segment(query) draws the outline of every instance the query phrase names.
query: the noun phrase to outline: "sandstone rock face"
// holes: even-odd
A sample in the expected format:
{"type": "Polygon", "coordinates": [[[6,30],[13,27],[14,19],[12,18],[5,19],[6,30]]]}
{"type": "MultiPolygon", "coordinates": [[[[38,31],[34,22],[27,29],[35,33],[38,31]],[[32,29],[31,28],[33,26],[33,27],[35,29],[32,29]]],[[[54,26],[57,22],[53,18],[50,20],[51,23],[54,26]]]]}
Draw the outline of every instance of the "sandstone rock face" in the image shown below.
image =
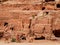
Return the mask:
{"type": "Polygon", "coordinates": [[[60,10],[59,12],[60,8],[60,5],[58,0],[57,2],[53,0],[54,1],[49,0],[51,1],[42,0],[44,1],[40,0],[36,1],[38,0],[10,0],[2,1],[4,0],[0,1],[1,2],[0,7],[0,39],[3,39],[9,41],[7,42],[12,42],[10,41],[15,42],[15,41],[18,42],[22,42],[22,40],[24,40],[28,42],[34,42],[32,41],[36,39],[34,38],[39,38],[44,37],[46,39],[51,40],[51,39],[56,37],[57,33],[56,34],[55,36],[56,29],[58,33],[58,30],[60,30],[60,10]]]}

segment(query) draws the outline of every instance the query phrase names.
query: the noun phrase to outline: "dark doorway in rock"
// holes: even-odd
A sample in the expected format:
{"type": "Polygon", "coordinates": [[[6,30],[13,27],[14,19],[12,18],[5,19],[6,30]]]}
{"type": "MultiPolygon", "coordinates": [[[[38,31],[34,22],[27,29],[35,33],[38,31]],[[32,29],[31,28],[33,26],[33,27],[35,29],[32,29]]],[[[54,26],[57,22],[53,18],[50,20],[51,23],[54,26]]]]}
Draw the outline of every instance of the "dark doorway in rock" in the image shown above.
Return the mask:
{"type": "Polygon", "coordinates": [[[53,33],[55,36],[56,37],[60,37],[60,29],[56,30],[54,30],[53,33]]]}
{"type": "Polygon", "coordinates": [[[57,8],[60,8],[60,4],[57,4],[57,8]]]}
{"type": "Polygon", "coordinates": [[[56,1],[54,0],[45,0],[45,2],[56,1]]]}
{"type": "Polygon", "coordinates": [[[38,38],[35,38],[35,40],[44,40],[46,38],[42,36],[38,38]]]}

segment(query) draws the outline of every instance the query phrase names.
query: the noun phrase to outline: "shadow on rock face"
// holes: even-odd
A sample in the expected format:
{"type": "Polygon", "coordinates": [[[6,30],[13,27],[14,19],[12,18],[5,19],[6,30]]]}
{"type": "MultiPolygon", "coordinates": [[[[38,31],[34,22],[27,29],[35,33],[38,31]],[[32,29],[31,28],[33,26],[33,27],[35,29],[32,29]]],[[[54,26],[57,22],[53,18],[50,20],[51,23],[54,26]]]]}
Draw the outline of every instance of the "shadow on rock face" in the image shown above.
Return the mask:
{"type": "Polygon", "coordinates": [[[60,37],[60,29],[56,30],[54,30],[53,33],[55,36],[56,37],[60,37]]]}
{"type": "Polygon", "coordinates": [[[13,31],[14,29],[14,27],[9,28],[13,31]]]}
{"type": "Polygon", "coordinates": [[[7,26],[9,24],[6,22],[5,21],[4,26],[7,26]]]}
{"type": "Polygon", "coordinates": [[[45,7],[42,7],[42,10],[45,10],[45,7]]]}
{"type": "Polygon", "coordinates": [[[46,38],[42,36],[43,37],[37,38],[34,39],[36,40],[44,40],[46,38]]]}
{"type": "Polygon", "coordinates": [[[55,5],[58,7],[56,8],[60,8],[60,4],[55,5]]]}
{"type": "Polygon", "coordinates": [[[45,2],[56,1],[54,0],[45,0],[45,2]]]}
{"type": "Polygon", "coordinates": [[[9,0],[0,0],[0,4],[1,3],[8,1],[9,0]]]}
{"type": "Polygon", "coordinates": [[[22,40],[26,40],[26,37],[23,37],[22,40]]]}
{"type": "Polygon", "coordinates": [[[4,33],[2,32],[0,32],[0,39],[3,37],[4,33]]]}

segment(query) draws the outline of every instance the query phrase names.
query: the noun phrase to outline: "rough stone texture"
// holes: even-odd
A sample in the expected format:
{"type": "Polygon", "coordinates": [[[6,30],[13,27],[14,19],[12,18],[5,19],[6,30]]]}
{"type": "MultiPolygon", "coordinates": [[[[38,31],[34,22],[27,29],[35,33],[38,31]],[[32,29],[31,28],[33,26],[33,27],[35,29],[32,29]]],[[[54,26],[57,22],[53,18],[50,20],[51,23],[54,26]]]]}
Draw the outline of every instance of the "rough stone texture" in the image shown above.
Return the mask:
{"type": "Polygon", "coordinates": [[[0,35],[1,33],[0,37],[3,38],[9,42],[11,42],[11,41],[13,38],[16,39],[16,42],[20,42],[24,39],[22,38],[25,37],[24,40],[26,37],[26,41],[28,42],[32,42],[32,41],[36,39],[34,38],[39,38],[43,36],[44,37],[46,38],[44,39],[52,40],[50,39],[55,38],[55,36],[53,32],[55,30],[60,30],[60,10],[57,10],[60,9],[60,5],[59,8],[56,7],[56,5],[60,2],[58,1],[53,1],[47,2],[39,0],[38,1],[36,0],[32,0],[34,1],[30,0],[29,1],[27,0],[12,0],[14,1],[10,0],[8,1],[4,2],[6,1],[2,2],[4,1],[0,1],[1,2],[0,7],[0,35]],[[27,1],[27,5],[26,3],[27,1]],[[21,3],[18,3],[19,2],[21,3]]]}

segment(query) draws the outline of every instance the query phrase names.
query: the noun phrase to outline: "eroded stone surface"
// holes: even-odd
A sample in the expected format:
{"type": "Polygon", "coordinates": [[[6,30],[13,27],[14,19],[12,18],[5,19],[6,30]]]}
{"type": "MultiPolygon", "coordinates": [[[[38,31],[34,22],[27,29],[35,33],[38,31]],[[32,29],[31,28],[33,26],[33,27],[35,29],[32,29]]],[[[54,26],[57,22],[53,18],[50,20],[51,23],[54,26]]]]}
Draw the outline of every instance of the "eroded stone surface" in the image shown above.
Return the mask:
{"type": "Polygon", "coordinates": [[[10,0],[11,2],[5,1],[7,2],[1,2],[0,7],[0,34],[1,32],[0,38],[1,38],[8,41],[9,42],[10,42],[12,41],[10,40],[14,40],[11,42],[13,42],[17,41],[15,42],[22,42],[23,39],[25,39],[25,41],[30,42],[34,42],[32,41],[36,39],[34,38],[38,38],[43,37],[47,40],[47,39],[50,40],[53,38],[55,38],[55,35],[53,33],[54,30],[60,30],[60,11],[58,10],[59,8],[60,10],[59,6],[60,8],[59,4],[58,7],[57,9],[56,5],[57,4],[59,3],[56,3],[53,1],[53,4],[52,1],[48,2],[46,1],[45,3],[45,0],[42,4],[42,1],[39,5],[37,2],[37,4],[31,2],[35,1],[38,1],[36,0],[32,0],[34,1],[30,0],[29,1],[27,0],[15,0],[17,1],[13,0],[16,2],[13,4],[12,4],[12,0],[10,0]],[[24,5],[23,2],[30,2],[32,3],[26,3],[28,4],[25,3],[24,5]],[[18,2],[22,2],[22,3],[16,3],[18,2]]]}

